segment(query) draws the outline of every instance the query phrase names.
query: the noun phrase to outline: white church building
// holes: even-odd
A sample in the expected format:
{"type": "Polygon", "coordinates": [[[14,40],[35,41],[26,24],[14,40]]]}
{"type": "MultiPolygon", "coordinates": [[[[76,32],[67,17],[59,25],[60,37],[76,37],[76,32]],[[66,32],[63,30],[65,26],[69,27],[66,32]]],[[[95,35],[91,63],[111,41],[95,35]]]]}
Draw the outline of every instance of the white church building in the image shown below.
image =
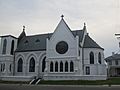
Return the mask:
{"type": "Polygon", "coordinates": [[[63,17],[62,17],[58,25],[53,33],[27,36],[25,32],[25,27],[23,27],[23,31],[18,38],[14,36],[10,35],[1,36],[0,57],[0,80],[10,80],[27,81],[31,80],[36,77],[37,78],[41,78],[45,80],[104,80],[107,78],[107,74],[106,65],[104,59],[104,49],[97,44],[89,35],[87,32],[85,23],[83,29],[79,30],[71,30],[67,24],[66,23],[63,17]]]}

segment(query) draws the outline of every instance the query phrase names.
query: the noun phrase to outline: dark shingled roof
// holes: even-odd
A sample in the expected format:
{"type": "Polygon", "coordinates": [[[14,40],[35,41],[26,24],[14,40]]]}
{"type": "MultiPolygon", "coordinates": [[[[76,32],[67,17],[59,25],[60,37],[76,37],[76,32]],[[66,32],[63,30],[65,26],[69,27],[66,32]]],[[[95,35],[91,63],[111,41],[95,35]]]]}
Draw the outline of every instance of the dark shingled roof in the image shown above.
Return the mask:
{"type": "Polygon", "coordinates": [[[120,60],[120,54],[115,54],[106,58],[105,59],[106,61],[113,60],[120,60]]]}
{"type": "Polygon", "coordinates": [[[86,48],[99,48],[105,50],[97,44],[88,34],[85,36],[85,39],[83,47],[86,48]]]}
{"type": "Polygon", "coordinates": [[[26,34],[24,30],[23,31],[18,38],[18,44],[20,42],[22,38],[26,37],[26,34]]]}
{"type": "Polygon", "coordinates": [[[41,34],[39,35],[27,36],[22,39],[19,44],[16,50],[16,52],[20,52],[29,51],[36,51],[41,50],[39,51],[46,50],[46,40],[48,36],[51,36],[51,34],[41,34]]]}
{"type": "Polygon", "coordinates": [[[84,33],[84,30],[74,30],[76,31],[72,31],[72,32],[75,37],[78,36],[79,36],[79,42],[82,42],[83,37],[84,33]]]}
{"type": "MultiPolygon", "coordinates": [[[[22,39],[18,45],[17,50],[16,48],[16,52],[32,51],[36,51],[40,50],[38,51],[46,50],[46,39],[51,37],[53,33],[49,33],[51,34],[44,34],[29,36],[27,36],[22,39]]],[[[84,47],[87,48],[98,48],[102,49],[100,46],[87,35],[85,38],[85,40],[84,47]]],[[[78,35],[79,37],[79,42],[81,42],[83,38],[84,32],[84,30],[74,30],[76,31],[71,31],[75,37],[76,36],[78,35]]]]}

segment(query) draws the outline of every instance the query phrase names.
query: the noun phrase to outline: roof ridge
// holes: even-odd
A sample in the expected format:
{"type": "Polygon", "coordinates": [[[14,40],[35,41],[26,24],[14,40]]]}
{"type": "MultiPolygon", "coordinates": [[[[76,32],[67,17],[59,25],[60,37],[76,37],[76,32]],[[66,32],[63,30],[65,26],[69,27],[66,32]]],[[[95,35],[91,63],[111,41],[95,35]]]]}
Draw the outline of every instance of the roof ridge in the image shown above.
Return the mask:
{"type": "Polygon", "coordinates": [[[45,34],[41,34],[29,35],[25,37],[27,37],[38,36],[42,35],[40,36],[45,35],[54,34],[52,33],[43,33],[45,34]]]}
{"type": "MultiPolygon", "coordinates": [[[[37,34],[25,36],[27,37],[38,36],[43,35],[47,35],[52,34],[54,33],[45,33],[41,34],[37,34]]],[[[82,29],[80,30],[71,30],[71,32],[82,31],[84,30],[82,29]]]]}

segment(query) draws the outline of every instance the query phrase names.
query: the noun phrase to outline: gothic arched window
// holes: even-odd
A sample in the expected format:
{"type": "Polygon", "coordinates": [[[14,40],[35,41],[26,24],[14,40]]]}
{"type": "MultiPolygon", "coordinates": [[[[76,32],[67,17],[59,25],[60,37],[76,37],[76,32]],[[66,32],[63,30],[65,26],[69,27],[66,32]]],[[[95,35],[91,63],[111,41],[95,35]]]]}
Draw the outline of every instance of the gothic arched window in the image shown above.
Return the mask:
{"type": "Polygon", "coordinates": [[[68,72],[68,62],[66,60],[65,65],[65,72],[68,72]]]}
{"type": "Polygon", "coordinates": [[[55,62],[55,72],[58,72],[58,62],[55,62]]]}
{"type": "Polygon", "coordinates": [[[50,65],[50,72],[53,72],[53,62],[51,62],[50,65]]]}
{"type": "Polygon", "coordinates": [[[29,72],[35,72],[35,59],[33,57],[30,59],[29,66],[29,72]]]}
{"type": "Polygon", "coordinates": [[[94,53],[92,52],[90,52],[90,64],[94,64],[94,53]]]}
{"type": "Polygon", "coordinates": [[[45,60],[46,58],[45,56],[42,62],[42,72],[44,72],[46,64],[45,60]]]}
{"type": "Polygon", "coordinates": [[[72,60],[70,63],[70,72],[73,72],[74,70],[74,64],[72,60]]]}
{"type": "Polygon", "coordinates": [[[60,72],[63,72],[63,62],[61,60],[60,65],[60,72]]]}
{"type": "Polygon", "coordinates": [[[2,65],[1,63],[1,73],[2,71],[3,63],[2,65]]]}
{"type": "Polygon", "coordinates": [[[23,68],[23,61],[21,57],[18,61],[17,73],[18,72],[22,72],[23,68]]]}
{"type": "Polygon", "coordinates": [[[5,69],[5,63],[2,63],[1,66],[1,71],[2,73],[5,69]]]}
{"type": "Polygon", "coordinates": [[[100,65],[101,63],[101,53],[99,52],[98,57],[98,61],[100,65]]]}
{"type": "Polygon", "coordinates": [[[7,42],[6,38],[3,43],[3,49],[2,54],[6,54],[7,42]]]}
{"type": "Polygon", "coordinates": [[[10,73],[12,70],[12,64],[10,64],[9,69],[10,73]]]}
{"type": "Polygon", "coordinates": [[[11,55],[15,54],[14,53],[14,40],[12,40],[11,47],[11,55]]]}

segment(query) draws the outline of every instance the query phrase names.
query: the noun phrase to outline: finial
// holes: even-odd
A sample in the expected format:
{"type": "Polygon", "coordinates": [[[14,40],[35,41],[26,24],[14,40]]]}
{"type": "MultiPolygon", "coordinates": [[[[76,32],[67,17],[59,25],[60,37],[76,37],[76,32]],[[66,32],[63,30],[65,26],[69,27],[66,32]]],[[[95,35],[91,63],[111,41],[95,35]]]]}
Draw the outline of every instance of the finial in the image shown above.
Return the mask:
{"type": "Polygon", "coordinates": [[[23,26],[23,32],[25,30],[25,26],[23,26]]]}
{"type": "Polygon", "coordinates": [[[63,16],[65,15],[61,15],[61,18],[65,17],[63,16]]]}
{"type": "Polygon", "coordinates": [[[84,26],[83,28],[85,31],[86,27],[86,23],[84,21],[84,26]]]}
{"type": "Polygon", "coordinates": [[[86,26],[86,23],[84,21],[84,26],[86,26]]]}

